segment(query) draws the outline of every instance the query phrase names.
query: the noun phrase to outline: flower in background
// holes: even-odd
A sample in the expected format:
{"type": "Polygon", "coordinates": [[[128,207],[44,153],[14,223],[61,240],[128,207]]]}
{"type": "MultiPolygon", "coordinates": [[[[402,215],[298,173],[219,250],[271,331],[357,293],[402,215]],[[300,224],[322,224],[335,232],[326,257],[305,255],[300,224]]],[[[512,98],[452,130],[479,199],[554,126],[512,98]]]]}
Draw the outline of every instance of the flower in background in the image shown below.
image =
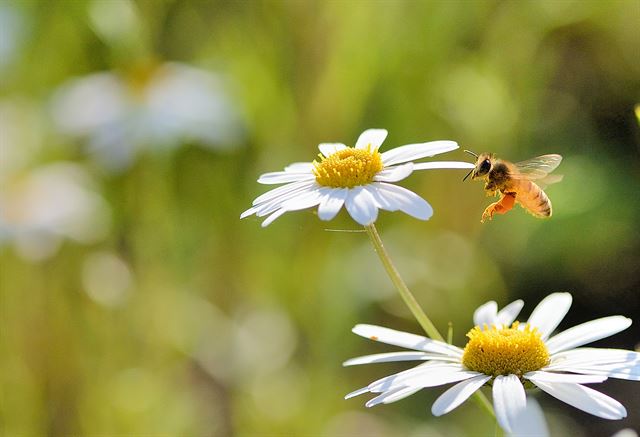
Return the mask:
{"type": "Polygon", "coordinates": [[[46,258],[54,254],[65,237],[83,243],[92,243],[104,236],[109,224],[109,210],[105,201],[97,192],[90,177],[82,167],[72,163],[58,162],[39,167],[27,173],[14,176],[3,181],[0,191],[0,246],[8,242],[13,242],[18,252],[24,257],[31,260],[38,260],[46,258]]]}
{"type": "Polygon", "coordinates": [[[364,356],[346,361],[343,365],[351,365],[398,361],[426,361],[419,366],[378,380],[361,389],[348,394],[346,399],[368,392],[380,394],[366,403],[366,407],[394,402],[409,396],[424,388],[457,383],[442,394],[434,403],[431,410],[435,416],[440,416],[456,408],[485,384],[492,385],[493,403],[497,421],[503,429],[514,434],[530,433],[532,429],[545,430],[544,417],[529,406],[524,388],[532,385],[560,400],[586,412],[605,419],[621,419],[627,416],[626,408],[613,398],[583,385],[602,382],[609,377],[630,380],[640,380],[640,352],[616,349],[582,348],[585,344],[608,337],[629,327],[632,320],[622,316],[610,316],[584,323],[552,336],[550,335],[567,313],[572,301],[569,293],[555,293],[546,297],[534,310],[526,324],[514,322],[523,305],[521,300],[515,301],[498,312],[496,302],[488,302],[477,309],[474,315],[475,326],[466,336],[470,339],[464,349],[445,343],[420,336],[371,325],[356,325],[352,332],[377,341],[414,350],[364,356]]]}
{"type": "Polygon", "coordinates": [[[6,73],[18,57],[28,33],[28,24],[25,15],[17,8],[13,6],[8,2],[2,2],[0,5],[0,72],[6,73]]]}
{"type": "Polygon", "coordinates": [[[134,287],[134,277],[133,272],[127,262],[115,252],[103,251],[98,251],[90,254],[84,259],[82,270],[82,284],[85,292],[92,300],[106,307],[110,307],[114,308],[121,305],[126,301],[134,287]]]}
{"type": "Polygon", "coordinates": [[[445,168],[473,168],[472,164],[464,162],[438,162],[416,163],[412,161],[458,149],[455,141],[437,141],[401,146],[382,153],[378,150],[388,134],[385,129],[368,129],[361,134],[353,148],[340,143],[323,143],[319,145],[319,161],[292,163],[282,171],[263,174],[257,181],[263,184],[287,184],[269,191],[255,199],[252,206],[242,214],[241,219],[254,214],[259,217],[268,216],[261,226],[267,226],[286,212],[305,209],[318,206],[318,215],[321,220],[332,220],[344,205],[353,219],[360,224],[366,226],[376,221],[379,209],[394,211],[399,210],[419,219],[428,220],[434,213],[429,203],[411,191],[393,184],[408,177],[414,170],[445,168]]]}
{"type": "Polygon", "coordinates": [[[23,97],[16,96],[0,101],[0,141],[3,156],[0,160],[0,249],[11,244],[21,256],[29,260],[41,260],[54,254],[62,241],[67,238],[82,243],[92,243],[103,237],[108,229],[110,218],[108,205],[99,192],[94,182],[83,166],[63,161],[39,164],[42,155],[48,146],[46,134],[46,118],[39,103],[23,97]]]}
{"type": "Polygon", "coordinates": [[[612,437],[638,437],[638,433],[634,430],[630,428],[626,428],[619,431],[612,435],[612,437]]]}
{"type": "Polygon", "coordinates": [[[162,63],[146,62],[126,72],[103,72],[72,80],[60,87],[54,95],[52,102],[52,110],[55,124],[62,133],[87,140],[91,152],[100,164],[110,169],[122,169],[129,165],[137,153],[146,148],[174,148],[185,142],[193,142],[209,148],[229,148],[238,144],[241,132],[239,115],[224,90],[222,80],[212,73],[183,64],[174,62],[162,63]]]}

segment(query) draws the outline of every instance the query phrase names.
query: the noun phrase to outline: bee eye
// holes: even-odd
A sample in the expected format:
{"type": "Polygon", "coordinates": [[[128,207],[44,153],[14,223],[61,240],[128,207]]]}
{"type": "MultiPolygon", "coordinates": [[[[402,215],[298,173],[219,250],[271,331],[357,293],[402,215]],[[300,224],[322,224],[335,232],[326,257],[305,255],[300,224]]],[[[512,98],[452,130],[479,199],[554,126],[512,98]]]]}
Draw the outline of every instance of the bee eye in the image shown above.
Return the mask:
{"type": "Polygon", "coordinates": [[[489,159],[487,159],[483,161],[480,166],[480,172],[478,173],[485,174],[489,172],[491,167],[491,163],[489,159]]]}

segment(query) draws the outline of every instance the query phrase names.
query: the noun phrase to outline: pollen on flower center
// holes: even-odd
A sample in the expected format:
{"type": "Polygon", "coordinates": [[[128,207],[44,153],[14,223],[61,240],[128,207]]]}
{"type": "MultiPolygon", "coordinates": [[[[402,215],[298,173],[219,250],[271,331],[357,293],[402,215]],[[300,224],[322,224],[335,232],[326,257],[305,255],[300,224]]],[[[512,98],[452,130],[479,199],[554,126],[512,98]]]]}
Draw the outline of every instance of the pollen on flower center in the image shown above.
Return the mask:
{"type": "Polygon", "coordinates": [[[348,148],[336,152],[327,157],[320,155],[320,162],[314,161],[314,167],[313,171],[316,177],[317,183],[321,185],[336,188],[351,188],[361,185],[365,185],[372,182],[375,175],[383,169],[382,159],[379,152],[369,147],[365,149],[348,148]]]}
{"type": "Polygon", "coordinates": [[[519,322],[515,322],[510,328],[503,328],[489,327],[485,324],[483,328],[476,326],[467,333],[469,341],[465,347],[462,362],[468,369],[493,376],[513,374],[519,377],[528,372],[538,370],[545,366],[549,363],[549,352],[537,329],[532,327],[528,324],[522,329],[518,329],[519,322]]]}

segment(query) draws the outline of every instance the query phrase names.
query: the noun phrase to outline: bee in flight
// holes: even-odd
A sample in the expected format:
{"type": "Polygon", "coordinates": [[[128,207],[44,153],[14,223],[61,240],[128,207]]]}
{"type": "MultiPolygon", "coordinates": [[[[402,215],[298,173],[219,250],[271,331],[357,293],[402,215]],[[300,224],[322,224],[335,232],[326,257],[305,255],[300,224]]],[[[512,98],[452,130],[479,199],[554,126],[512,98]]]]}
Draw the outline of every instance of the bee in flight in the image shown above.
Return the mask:
{"type": "Polygon", "coordinates": [[[511,210],[516,202],[535,217],[542,218],[549,218],[552,214],[552,205],[543,188],[552,183],[558,182],[562,179],[562,175],[549,175],[561,162],[563,156],[556,154],[549,154],[536,157],[522,162],[514,163],[496,158],[494,154],[484,153],[478,155],[470,151],[464,150],[478,159],[474,167],[462,181],[466,180],[470,175],[472,180],[479,179],[486,181],[484,188],[488,196],[500,195],[500,199],[487,207],[482,215],[482,224],[487,218],[491,220],[494,214],[504,214],[511,210]]]}

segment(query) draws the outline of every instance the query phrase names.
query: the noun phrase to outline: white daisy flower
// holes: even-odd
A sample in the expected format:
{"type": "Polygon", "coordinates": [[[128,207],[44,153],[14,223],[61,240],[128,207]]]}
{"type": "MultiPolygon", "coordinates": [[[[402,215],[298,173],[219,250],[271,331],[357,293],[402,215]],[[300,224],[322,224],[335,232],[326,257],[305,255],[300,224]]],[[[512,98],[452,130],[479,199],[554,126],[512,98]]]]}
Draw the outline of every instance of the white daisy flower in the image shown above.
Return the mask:
{"type": "Polygon", "coordinates": [[[70,81],[61,86],[55,93],[52,100],[52,113],[56,127],[64,134],[87,140],[90,152],[97,161],[106,168],[117,170],[125,168],[131,164],[136,154],[145,149],[172,148],[191,141],[203,146],[213,148],[223,148],[238,145],[241,129],[240,117],[230,98],[220,77],[207,71],[185,64],[174,62],[159,63],[147,62],[131,68],[127,71],[109,71],[96,73],[70,81]]]}
{"type": "Polygon", "coordinates": [[[18,253],[24,258],[34,261],[42,260],[54,255],[64,239],[69,239],[80,243],[89,244],[97,242],[105,236],[108,230],[110,218],[109,208],[105,200],[98,192],[94,181],[84,168],[76,164],[68,162],[55,162],[38,167],[24,174],[18,174],[6,179],[0,187],[0,250],[5,244],[13,243],[18,253]]]}
{"type": "Polygon", "coordinates": [[[415,163],[411,161],[458,149],[455,141],[437,141],[406,145],[381,153],[377,151],[387,135],[386,129],[368,129],[361,134],[353,148],[340,143],[323,143],[319,145],[319,160],[291,164],[282,171],[263,174],[257,181],[263,184],[287,184],[263,194],[254,200],[253,206],[242,214],[241,219],[254,214],[259,217],[268,216],[261,226],[267,226],[286,212],[305,209],[318,206],[318,217],[323,220],[332,220],[344,205],[353,219],[364,227],[376,221],[379,209],[394,211],[399,210],[419,219],[426,220],[432,216],[433,210],[429,203],[411,191],[393,184],[409,176],[414,170],[447,168],[462,169],[472,168],[474,164],[450,161],[415,163]]]}
{"type": "Polygon", "coordinates": [[[588,343],[608,337],[630,327],[632,320],[622,316],[611,316],[587,322],[551,336],[569,309],[573,298],[567,293],[555,293],[546,297],[534,310],[526,324],[514,322],[524,303],[519,299],[498,312],[496,302],[491,301],[478,308],[474,314],[475,327],[467,333],[468,343],[462,348],[420,336],[371,325],[356,325],[352,332],[377,341],[413,350],[409,352],[395,352],[364,356],[345,361],[344,366],[397,361],[426,361],[419,366],[378,380],[361,389],[347,395],[346,399],[368,392],[379,394],[366,403],[366,407],[398,401],[424,388],[456,383],[442,394],[434,403],[431,410],[436,417],[453,410],[484,385],[492,385],[493,405],[498,423],[505,431],[516,434],[526,433],[532,429],[545,430],[543,415],[528,406],[525,389],[534,386],[564,402],[586,412],[605,419],[623,419],[627,414],[625,407],[615,399],[583,385],[602,382],[609,377],[636,381],[640,380],[640,353],[628,350],[579,347],[588,343]]]}

